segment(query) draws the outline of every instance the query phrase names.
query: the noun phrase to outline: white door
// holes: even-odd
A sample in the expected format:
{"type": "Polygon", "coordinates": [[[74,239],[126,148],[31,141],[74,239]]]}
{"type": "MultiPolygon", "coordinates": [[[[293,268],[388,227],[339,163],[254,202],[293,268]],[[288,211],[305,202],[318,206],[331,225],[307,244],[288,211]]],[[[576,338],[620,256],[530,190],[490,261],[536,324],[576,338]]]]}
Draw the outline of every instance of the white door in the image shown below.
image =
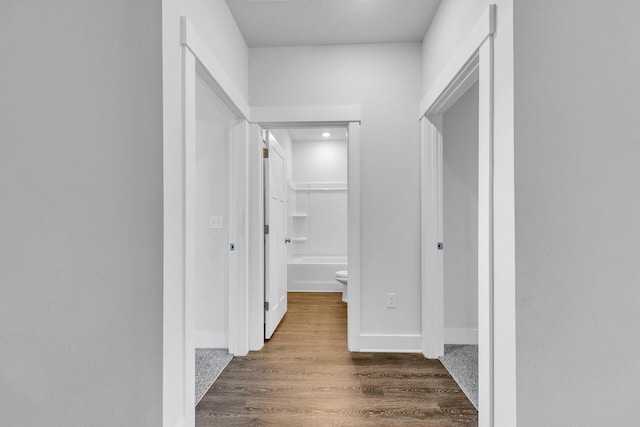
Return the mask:
{"type": "Polygon", "coordinates": [[[286,245],[285,241],[287,208],[286,207],[287,194],[286,189],[285,152],[267,131],[266,136],[268,147],[268,156],[265,160],[265,223],[268,227],[268,232],[265,236],[265,339],[270,339],[287,310],[287,284],[286,245]]]}

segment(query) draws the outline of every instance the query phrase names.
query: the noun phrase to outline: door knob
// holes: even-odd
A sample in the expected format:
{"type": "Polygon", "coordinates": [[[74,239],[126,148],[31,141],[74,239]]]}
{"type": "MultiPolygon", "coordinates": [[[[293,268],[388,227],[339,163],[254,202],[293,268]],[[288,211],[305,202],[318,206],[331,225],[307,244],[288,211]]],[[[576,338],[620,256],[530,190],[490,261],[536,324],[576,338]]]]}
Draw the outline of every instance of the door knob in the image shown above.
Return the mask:
{"type": "Polygon", "coordinates": [[[291,239],[287,237],[286,239],[285,237],[285,244],[291,243],[291,239]]]}

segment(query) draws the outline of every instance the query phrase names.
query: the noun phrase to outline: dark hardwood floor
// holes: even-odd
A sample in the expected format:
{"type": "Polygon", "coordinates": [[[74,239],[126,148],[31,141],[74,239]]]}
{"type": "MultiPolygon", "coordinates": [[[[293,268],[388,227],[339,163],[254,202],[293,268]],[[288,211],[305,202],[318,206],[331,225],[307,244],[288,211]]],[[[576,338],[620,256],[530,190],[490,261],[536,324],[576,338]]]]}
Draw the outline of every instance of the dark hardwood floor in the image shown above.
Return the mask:
{"type": "Polygon", "coordinates": [[[289,293],[288,312],[273,337],[260,352],[251,352],[247,357],[235,357],[196,407],[196,426],[383,426],[406,425],[433,426],[477,426],[477,411],[438,360],[427,360],[420,354],[350,353],[347,349],[346,307],[339,293],[289,293]]]}

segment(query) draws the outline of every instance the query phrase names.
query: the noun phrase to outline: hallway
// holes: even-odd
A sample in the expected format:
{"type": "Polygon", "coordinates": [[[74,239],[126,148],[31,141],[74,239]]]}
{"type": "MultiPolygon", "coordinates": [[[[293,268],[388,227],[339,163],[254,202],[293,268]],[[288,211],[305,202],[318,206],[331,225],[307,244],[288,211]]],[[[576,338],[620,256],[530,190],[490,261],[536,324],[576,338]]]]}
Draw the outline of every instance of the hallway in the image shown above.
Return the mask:
{"type": "Polygon", "coordinates": [[[426,359],[420,354],[350,353],[347,349],[347,311],[339,293],[290,293],[288,312],[271,340],[266,343],[262,351],[233,359],[196,408],[196,426],[233,425],[313,426],[408,425],[435,426],[477,426],[477,413],[475,409],[439,361],[426,359]]]}

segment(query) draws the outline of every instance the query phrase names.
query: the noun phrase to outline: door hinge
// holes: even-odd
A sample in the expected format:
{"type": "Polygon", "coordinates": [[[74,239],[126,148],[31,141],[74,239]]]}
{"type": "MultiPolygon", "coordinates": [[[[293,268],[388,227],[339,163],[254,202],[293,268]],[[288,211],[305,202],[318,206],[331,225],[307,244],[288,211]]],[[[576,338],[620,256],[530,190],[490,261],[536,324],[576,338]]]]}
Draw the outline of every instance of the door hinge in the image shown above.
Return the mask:
{"type": "Polygon", "coordinates": [[[265,300],[264,305],[264,309],[265,311],[269,311],[270,309],[269,302],[266,302],[265,300]]]}
{"type": "Polygon", "coordinates": [[[264,228],[264,234],[269,234],[269,225],[266,225],[265,223],[264,228]]]}
{"type": "Polygon", "coordinates": [[[443,246],[443,242],[438,242],[437,245],[437,249],[439,250],[443,250],[444,244],[443,246]]]}
{"type": "Polygon", "coordinates": [[[263,158],[269,158],[269,149],[267,148],[263,148],[263,158]]]}

